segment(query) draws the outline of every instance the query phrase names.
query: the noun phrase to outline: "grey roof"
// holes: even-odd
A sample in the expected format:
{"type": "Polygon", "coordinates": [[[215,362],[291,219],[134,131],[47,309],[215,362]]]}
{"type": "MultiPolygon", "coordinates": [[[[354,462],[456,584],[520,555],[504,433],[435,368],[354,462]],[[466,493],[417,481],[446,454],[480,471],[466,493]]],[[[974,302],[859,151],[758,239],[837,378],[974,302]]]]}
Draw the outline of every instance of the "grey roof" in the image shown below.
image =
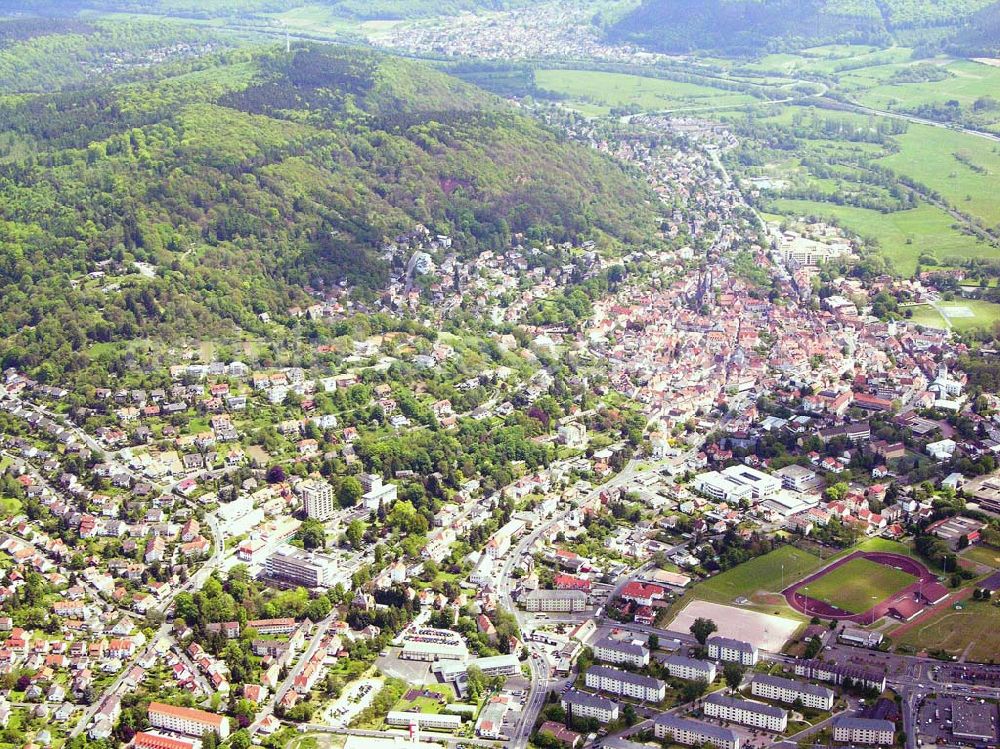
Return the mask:
{"type": "Polygon", "coordinates": [[[597,695],[575,689],[571,689],[562,696],[562,701],[566,703],[609,710],[613,710],[617,707],[617,703],[607,698],[597,695]]]}
{"type": "Polygon", "coordinates": [[[669,729],[696,732],[704,736],[708,739],[717,739],[729,743],[738,740],[735,732],[712,724],[700,721],[678,717],[670,714],[661,714],[655,718],[654,723],[669,729]]]}
{"type": "Polygon", "coordinates": [[[649,744],[635,742],[619,737],[607,737],[602,739],[600,745],[601,749],[650,749],[649,744]]]}
{"type": "Polygon", "coordinates": [[[634,655],[642,656],[649,651],[645,646],[626,641],[616,640],[610,637],[605,637],[595,643],[594,648],[606,648],[634,655]]]}
{"type": "Polygon", "coordinates": [[[842,727],[851,729],[855,729],[877,731],[895,731],[895,726],[891,721],[846,716],[835,716],[832,723],[836,727],[842,727]]]}
{"type": "Polygon", "coordinates": [[[825,687],[806,682],[802,682],[795,680],[782,677],[765,674],[755,674],[750,681],[768,684],[781,688],[785,688],[803,693],[826,698],[833,696],[833,691],[825,687]]]}
{"type": "Polygon", "coordinates": [[[668,655],[661,660],[666,665],[684,666],[703,671],[710,671],[715,665],[707,661],[687,657],[678,655],[668,655]]]}
{"type": "Polygon", "coordinates": [[[640,674],[635,674],[624,670],[602,665],[592,665],[587,670],[587,674],[593,674],[619,680],[624,682],[651,688],[658,689],[666,683],[651,676],[640,674]]]}
{"type": "Polygon", "coordinates": [[[718,691],[707,696],[704,701],[713,704],[741,709],[751,712],[768,716],[780,719],[787,715],[787,711],[769,704],[722,695],[718,691]]]}
{"type": "Polygon", "coordinates": [[[716,645],[722,648],[728,648],[744,652],[751,653],[757,648],[754,645],[748,642],[720,636],[714,636],[707,640],[707,645],[716,645]]]}

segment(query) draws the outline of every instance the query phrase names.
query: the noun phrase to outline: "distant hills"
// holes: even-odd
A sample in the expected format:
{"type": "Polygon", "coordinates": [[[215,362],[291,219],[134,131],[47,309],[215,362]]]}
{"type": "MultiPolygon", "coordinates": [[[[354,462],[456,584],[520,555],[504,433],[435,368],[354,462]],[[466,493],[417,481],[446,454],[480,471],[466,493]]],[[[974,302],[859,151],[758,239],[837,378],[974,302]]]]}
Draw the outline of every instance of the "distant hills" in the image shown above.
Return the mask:
{"type": "Polygon", "coordinates": [[[611,40],[630,42],[669,54],[683,54],[697,51],[737,56],[754,56],[770,52],[795,50],[828,43],[860,43],[884,45],[894,42],[922,45],[931,44],[961,48],[980,55],[994,54],[1000,46],[1000,37],[996,32],[1000,17],[1000,3],[993,0],[643,0],[642,4],[609,29],[611,40]]]}
{"type": "Polygon", "coordinates": [[[387,238],[412,229],[418,221],[438,233],[452,235],[457,252],[507,248],[516,231],[536,240],[639,242],[656,232],[656,197],[614,162],[519,115],[499,99],[423,65],[371,52],[332,46],[309,46],[291,51],[240,49],[161,65],[126,83],[80,86],[58,93],[0,98],[0,336],[2,365],[86,368],[94,344],[144,338],[205,337],[242,330],[265,334],[259,312],[281,321],[290,305],[309,302],[304,288],[346,281],[374,292],[385,282],[388,270],[378,248],[387,238]],[[155,277],[134,273],[137,261],[155,266],[155,277]],[[105,277],[92,281],[88,274],[100,268],[105,277]]]}

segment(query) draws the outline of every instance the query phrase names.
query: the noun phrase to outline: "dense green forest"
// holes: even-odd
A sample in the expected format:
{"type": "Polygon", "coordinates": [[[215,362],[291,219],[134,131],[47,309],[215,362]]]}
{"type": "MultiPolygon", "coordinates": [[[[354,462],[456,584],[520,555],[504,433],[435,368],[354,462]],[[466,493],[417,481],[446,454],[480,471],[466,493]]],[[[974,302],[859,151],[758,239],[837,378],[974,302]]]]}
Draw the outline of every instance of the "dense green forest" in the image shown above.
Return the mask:
{"type": "Polygon", "coordinates": [[[769,52],[797,49],[837,42],[864,43],[883,45],[898,41],[925,44],[934,43],[940,47],[974,49],[976,54],[993,54],[1000,46],[997,25],[1000,21],[1000,4],[993,0],[644,0],[640,6],[608,30],[612,40],[634,42],[669,54],[702,51],[750,57],[769,52]]]}
{"type": "Polygon", "coordinates": [[[304,289],[345,281],[375,291],[387,278],[379,245],[418,222],[453,237],[460,252],[505,248],[518,231],[529,241],[593,239],[605,245],[646,239],[655,233],[655,198],[612,161],[514,113],[499,99],[423,65],[370,52],[331,46],[309,46],[291,50],[247,48],[161,64],[135,80],[37,95],[0,97],[0,333],[3,365],[19,364],[47,378],[88,366],[94,344],[137,338],[266,331],[257,316],[264,311],[280,322],[291,304],[309,302],[304,289]],[[136,273],[136,261],[151,264],[155,272],[136,273]]]}

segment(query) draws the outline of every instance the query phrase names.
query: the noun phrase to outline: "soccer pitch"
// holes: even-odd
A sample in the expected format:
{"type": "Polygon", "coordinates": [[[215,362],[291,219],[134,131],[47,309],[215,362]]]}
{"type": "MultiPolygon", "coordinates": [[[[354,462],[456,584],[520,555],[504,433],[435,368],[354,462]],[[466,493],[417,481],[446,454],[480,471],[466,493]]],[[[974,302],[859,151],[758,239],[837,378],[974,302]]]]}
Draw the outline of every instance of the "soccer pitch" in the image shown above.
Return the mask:
{"type": "Polygon", "coordinates": [[[917,581],[916,577],[900,570],[861,558],[853,559],[834,569],[798,592],[813,598],[825,602],[851,613],[862,613],[892,596],[899,591],[917,581]]]}

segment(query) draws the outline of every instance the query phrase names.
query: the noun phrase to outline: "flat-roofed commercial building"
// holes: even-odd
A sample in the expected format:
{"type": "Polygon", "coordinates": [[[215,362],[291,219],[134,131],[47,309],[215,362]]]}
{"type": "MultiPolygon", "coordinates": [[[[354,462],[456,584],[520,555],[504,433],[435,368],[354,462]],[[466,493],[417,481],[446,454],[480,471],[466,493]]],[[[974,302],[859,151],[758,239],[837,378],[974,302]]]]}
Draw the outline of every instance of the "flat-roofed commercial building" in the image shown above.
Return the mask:
{"type": "Polygon", "coordinates": [[[695,490],[705,495],[715,499],[724,501],[730,504],[737,504],[742,501],[749,501],[752,497],[752,490],[750,486],[737,482],[730,477],[715,471],[710,471],[696,476],[693,485],[695,490]]]}
{"type": "Polygon", "coordinates": [[[793,704],[799,700],[804,707],[822,710],[831,710],[833,705],[834,692],[828,688],[781,677],[763,674],[753,675],[751,682],[751,693],[756,696],[789,704],[793,704]]]}
{"type": "Polygon", "coordinates": [[[386,724],[397,726],[404,726],[417,725],[420,729],[455,730],[462,726],[462,719],[461,715],[423,713],[399,711],[390,711],[387,715],[386,724]]]}
{"type": "Polygon", "coordinates": [[[646,701],[658,702],[664,699],[666,686],[664,681],[645,675],[633,673],[608,666],[592,665],[585,673],[585,683],[588,687],[602,691],[646,701]]]}
{"type": "Polygon", "coordinates": [[[564,589],[562,590],[534,590],[527,593],[524,598],[525,609],[529,612],[554,612],[573,613],[582,611],[586,609],[588,600],[588,595],[584,590],[564,589]]]}
{"type": "Polygon", "coordinates": [[[763,703],[728,696],[715,692],[707,696],[702,703],[705,715],[723,720],[778,733],[783,732],[787,727],[787,711],[777,707],[763,703]]]}
{"type": "Polygon", "coordinates": [[[156,702],[151,702],[148,707],[148,718],[152,727],[201,738],[206,732],[213,731],[224,741],[229,734],[228,719],[224,716],[197,709],[182,707],[156,702]]]}
{"type": "Polygon", "coordinates": [[[599,660],[607,663],[620,664],[627,664],[641,667],[649,664],[650,653],[647,647],[638,643],[627,641],[616,640],[606,636],[593,645],[594,656],[599,660]]]}
{"type": "Polygon", "coordinates": [[[265,565],[265,575],[273,580],[293,583],[308,588],[331,588],[338,582],[342,583],[349,590],[351,586],[350,576],[339,574],[339,566],[335,559],[327,555],[311,552],[288,545],[283,545],[267,558],[265,565]]]}
{"type": "Polygon", "coordinates": [[[963,699],[955,698],[952,702],[952,708],[953,734],[955,738],[996,746],[1000,741],[1000,729],[998,729],[997,706],[991,703],[975,701],[968,702],[963,699]]]}
{"type": "Polygon", "coordinates": [[[895,727],[892,722],[885,720],[870,719],[844,716],[838,716],[833,719],[833,740],[840,743],[857,743],[871,745],[891,745],[894,740],[895,727]]]}
{"type": "Polygon", "coordinates": [[[858,628],[847,627],[837,636],[840,642],[854,646],[868,648],[877,648],[881,643],[883,639],[883,634],[858,628]]]}
{"type": "Polygon", "coordinates": [[[717,660],[740,663],[747,666],[753,666],[757,664],[759,656],[758,648],[754,645],[747,642],[719,636],[714,636],[707,640],[709,658],[717,660]]]}
{"type": "Polygon", "coordinates": [[[654,736],[659,739],[669,738],[676,743],[687,745],[700,745],[706,742],[710,743],[718,749],[740,749],[740,737],[731,730],[705,722],[679,717],[669,714],[663,714],[654,719],[654,736]]]}
{"type": "Polygon", "coordinates": [[[716,679],[717,671],[715,664],[707,661],[676,655],[667,655],[662,662],[667,668],[669,674],[673,677],[688,680],[704,679],[707,683],[711,683],[716,679]]]}
{"type": "Polygon", "coordinates": [[[574,689],[571,689],[564,694],[561,700],[561,705],[566,712],[574,717],[594,718],[600,722],[607,723],[617,719],[620,710],[617,703],[607,698],[574,689]]]}
{"type": "Polygon", "coordinates": [[[399,658],[406,660],[424,661],[447,660],[464,660],[468,655],[467,646],[462,642],[424,639],[420,640],[405,639],[401,648],[399,658]]]}

